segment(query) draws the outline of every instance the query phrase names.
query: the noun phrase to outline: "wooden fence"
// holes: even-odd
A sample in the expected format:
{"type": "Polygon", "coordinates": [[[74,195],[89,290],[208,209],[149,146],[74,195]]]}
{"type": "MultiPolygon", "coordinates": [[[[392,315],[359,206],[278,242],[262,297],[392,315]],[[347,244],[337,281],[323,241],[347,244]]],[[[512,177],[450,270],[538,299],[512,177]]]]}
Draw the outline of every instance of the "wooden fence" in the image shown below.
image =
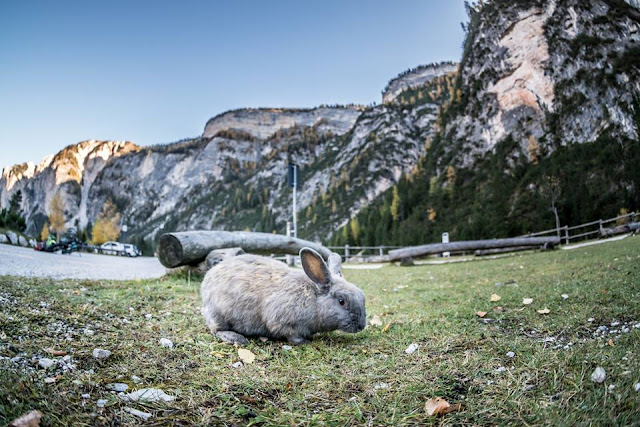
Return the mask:
{"type": "MultiPolygon", "coordinates": [[[[558,236],[563,244],[568,244],[580,240],[585,240],[602,236],[605,234],[605,229],[620,222],[633,222],[640,219],[640,213],[632,212],[627,214],[603,220],[599,220],[573,226],[561,226],[561,227],[523,235],[517,237],[527,237],[558,236]]],[[[356,256],[359,258],[380,257],[387,255],[390,250],[406,248],[403,246],[388,246],[384,245],[376,246],[351,246],[347,244],[343,246],[328,246],[328,248],[342,255],[346,261],[356,256]]]]}

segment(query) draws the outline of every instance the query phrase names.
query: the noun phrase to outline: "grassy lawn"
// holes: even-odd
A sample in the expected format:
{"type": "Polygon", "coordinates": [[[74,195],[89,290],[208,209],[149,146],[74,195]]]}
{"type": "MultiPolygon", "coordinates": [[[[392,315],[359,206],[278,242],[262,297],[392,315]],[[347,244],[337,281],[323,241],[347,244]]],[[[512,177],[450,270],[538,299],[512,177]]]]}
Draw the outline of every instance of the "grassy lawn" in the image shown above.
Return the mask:
{"type": "Polygon", "coordinates": [[[129,407],[154,414],[147,424],[211,425],[414,425],[453,424],[640,425],[640,393],[633,388],[640,380],[640,319],[640,237],[630,237],[622,241],[567,251],[557,251],[458,264],[410,267],[387,267],[377,270],[344,270],[348,279],[360,285],[367,295],[368,317],[379,316],[383,324],[353,335],[336,332],[317,336],[311,344],[284,350],[282,342],[251,340],[247,348],[257,355],[255,362],[236,369],[230,365],[239,361],[238,349],[218,342],[207,330],[199,311],[199,283],[178,278],[128,282],[53,281],[0,276],[0,417],[1,425],[34,408],[44,412],[43,425],[106,425],[146,423],[123,409],[129,407]],[[125,403],[105,386],[115,382],[129,384],[129,391],[154,386],[177,398],[169,403],[125,403]],[[424,410],[425,400],[439,396],[462,406],[460,411],[440,417],[428,417],[424,410]],[[63,370],[60,363],[45,370],[33,363],[33,357],[63,358],[46,353],[48,348],[67,351],[74,369],[63,370]],[[605,369],[608,377],[603,384],[592,383],[591,374],[598,365],[605,369]],[[112,356],[99,362],[92,357],[93,348],[110,349],[112,356]],[[172,349],[159,346],[159,338],[170,338],[176,346],[172,349]],[[415,342],[420,348],[410,355],[403,350],[415,342]],[[616,332],[603,334],[596,331],[603,325],[616,332]],[[97,399],[108,400],[102,409],[96,405],[97,399]],[[522,298],[533,298],[532,305],[523,305],[522,298]],[[131,378],[132,374],[143,379],[138,385],[131,378]],[[490,303],[492,293],[502,298],[490,303]],[[488,312],[481,320],[475,312],[488,312]],[[548,315],[536,312],[548,307],[548,315]]]}

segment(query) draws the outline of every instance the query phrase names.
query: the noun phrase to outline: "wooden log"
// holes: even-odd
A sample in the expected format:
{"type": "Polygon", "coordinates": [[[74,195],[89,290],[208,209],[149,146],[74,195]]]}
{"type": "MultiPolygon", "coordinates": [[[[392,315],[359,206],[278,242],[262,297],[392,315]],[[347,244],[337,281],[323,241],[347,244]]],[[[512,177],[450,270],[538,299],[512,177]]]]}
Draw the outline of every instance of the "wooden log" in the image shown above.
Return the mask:
{"type": "Polygon", "coordinates": [[[625,224],[618,226],[607,228],[602,228],[600,233],[602,237],[606,238],[607,237],[611,237],[617,235],[631,232],[635,232],[640,230],[640,222],[633,222],[631,223],[625,224]]]}
{"type": "Polygon", "coordinates": [[[168,233],[161,236],[158,243],[158,258],[165,267],[173,268],[182,265],[197,264],[203,261],[211,251],[218,249],[233,248],[240,248],[249,253],[265,254],[278,253],[297,255],[302,247],[309,247],[315,250],[327,260],[331,254],[330,250],[319,244],[305,240],[287,236],[267,233],[235,231],[189,231],[168,233]]]}
{"type": "Polygon", "coordinates": [[[466,241],[459,241],[447,243],[439,243],[410,247],[393,250],[390,251],[387,257],[389,261],[395,261],[407,257],[413,258],[445,252],[464,251],[473,251],[481,249],[491,249],[511,247],[526,246],[537,247],[545,245],[556,245],[560,243],[560,239],[556,237],[525,237],[521,238],[510,238],[486,240],[466,241]]]}

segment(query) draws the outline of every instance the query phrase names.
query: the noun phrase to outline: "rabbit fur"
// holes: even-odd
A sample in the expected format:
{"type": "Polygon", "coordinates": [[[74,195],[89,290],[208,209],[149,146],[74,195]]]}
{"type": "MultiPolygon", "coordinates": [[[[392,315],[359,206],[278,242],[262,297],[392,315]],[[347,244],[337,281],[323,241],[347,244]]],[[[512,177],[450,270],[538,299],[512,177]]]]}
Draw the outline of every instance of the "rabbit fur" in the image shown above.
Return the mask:
{"type": "Polygon", "coordinates": [[[209,329],[223,341],[243,344],[247,342],[245,336],[257,336],[286,340],[293,344],[301,344],[309,341],[314,333],[338,330],[353,333],[363,330],[366,325],[365,296],[360,289],[343,278],[340,269],[341,256],[334,253],[330,256],[328,266],[317,252],[309,248],[303,248],[300,252],[303,271],[288,268],[284,263],[270,258],[247,254],[227,259],[212,268],[206,275],[201,285],[202,311],[209,329]]]}

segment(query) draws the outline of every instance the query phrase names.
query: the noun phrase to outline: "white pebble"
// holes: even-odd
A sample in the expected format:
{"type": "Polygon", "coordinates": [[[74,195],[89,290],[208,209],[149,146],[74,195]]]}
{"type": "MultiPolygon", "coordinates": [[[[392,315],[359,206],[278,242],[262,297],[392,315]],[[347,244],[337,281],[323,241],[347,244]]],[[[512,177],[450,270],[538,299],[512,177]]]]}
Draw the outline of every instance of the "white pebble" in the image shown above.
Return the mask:
{"type": "Polygon", "coordinates": [[[507,367],[501,366],[496,369],[496,372],[501,373],[506,371],[508,369],[506,368],[507,367]]]}
{"type": "Polygon", "coordinates": [[[606,379],[606,371],[601,367],[597,367],[594,371],[591,376],[592,381],[597,383],[601,383],[605,381],[606,379]]]}
{"type": "Polygon", "coordinates": [[[129,378],[136,384],[140,384],[142,381],[143,380],[139,377],[135,375],[133,375],[129,378]]]}
{"type": "Polygon", "coordinates": [[[88,336],[92,336],[96,333],[93,330],[85,328],[84,330],[84,334],[88,336]]]}
{"type": "Polygon", "coordinates": [[[123,392],[127,390],[128,389],[128,385],[123,383],[110,383],[112,384],[107,384],[106,388],[113,391],[118,392],[123,392]]]}
{"type": "Polygon", "coordinates": [[[616,386],[615,384],[610,384],[608,387],[609,391],[611,391],[615,390],[616,386]]]}
{"type": "Polygon", "coordinates": [[[615,321],[611,323],[611,327],[615,327],[621,324],[619,323],[621,322],[615,321]]]}
{"type": "Polygon", "coordinates": [[[569,298],[569,295],[567,294],[562,294],[561,297],[565,300],[569,298]]]}
{"type": "Polygon", "coordinates": [[[514,358],[515,357],[515,353],[512,351],[510,351],[506,353],[506,356],[510,358],[514,358]]]}
{"type": "Polygon", "coordinates": [[[128,407],[124,407],[123,409],[124,411],[141,418],[146,421],[147,420],[151,417],[152,417],[152,413],[145,412],[132,408],[128,407]]]}
{"type": "Polygon", "coordinates": [[[290,351],[294,348],[292,346],[288,345],[283,345],[281,350],[290,351]]]}
{"type": "Polygon", "coordinates": [[[232,364],[231,363],[231,367],[236,368],[236,369],[241,368],[243,367],[243,363],[241,361],[237,361],[239,362],[236,362],[232,364]]]}
{"type": "Polygon", "coordinates": [[[88,399],[90,398],[90,394],[86,393],[87,394],[82,394],[82,399],[88,399]]]}
{"type": "Polygon", "coordinates": [[[51,359],[46,358],[42,358],[38,360],[38,365],[43,368],[46,369],[54,365],[55,361],[51,359]]]}
{"type": "Polygon", "coordinates": [[[95,349],[94,349],[92,354],[94,358],[99,360],[108,358],[111,354],[110,350],[106,350],[97,348],[95,349]]]}
{"type": "Polygon", "coordinates": [[[96,403],[99,408],[103,408],[106,405],[107,401],[106,399],[98,399],[96,403]]]}
{"type": "Polygon", "coordinates": [[[148,319],[152,319],[153,317],[153,315],[151,314],[145,314],[145,318],[148,319]]]}
{"type": "Polygon", "coordinates": [[[155,402],[161,400],[165,402],[169,402],[175,400],[175,396],[168,395],[162,389],[149,388],[140,389],[125,395],[119,396],[125,401],[140,401],[155,402]]]}
{"type": "Polygon", "coordinates": [[[386,383],[382,382],[382,383],[377,384],[374,386],[374,390],[383,389],[389,389],[389,385],[386,383]]]}
{"type": "Polygon", "coordinates": [[[635,387],[635,391],[637,392],[640,391],[640,383],[636,383],[634,389],[635,387]]]}
{"type": "Polygon", "coordinates": [[[166,338],[161,338],[159,342],[162,347],[169,348],[173,348],[174,345],[172,341],[166,338]]]}
{"type": "Polygon", "coordinates": [[[411,354],[415,352],[419,347],[420,346],[416,343],[412,343],[406,348],[404,352],[407,354],[411,354]]]}

